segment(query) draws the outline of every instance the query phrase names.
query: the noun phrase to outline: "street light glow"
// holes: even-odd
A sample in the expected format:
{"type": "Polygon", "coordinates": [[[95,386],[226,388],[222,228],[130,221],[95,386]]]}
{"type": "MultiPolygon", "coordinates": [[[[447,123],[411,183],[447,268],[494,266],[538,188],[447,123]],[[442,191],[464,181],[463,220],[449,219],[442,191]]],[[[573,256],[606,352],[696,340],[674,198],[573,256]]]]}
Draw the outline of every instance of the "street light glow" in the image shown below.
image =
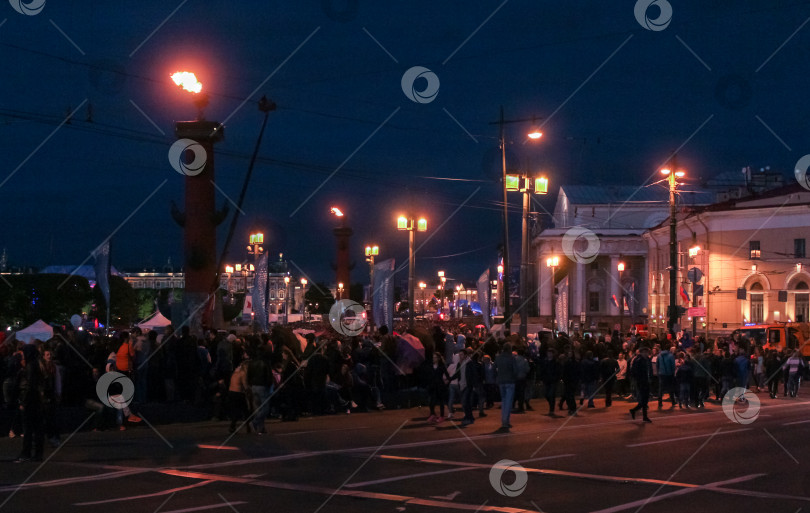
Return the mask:
{"type": "Polygon", "coordinates": [[[668,175],[672,172],[669,169],[665,168],[663,169],[661,169],[661,173],[666,176],[667,175],[668,175]]]}
{"type": "Polygon", "coordinates": [[[677,171],[676,170],[675,175],[677,178],[683,178],[681,177],[685,176],[685,172],[681,171],[677,171]]]}
{"type": "Polygon", "coordinates": [[[397,220],[397,226],[398,230],[408,230],[408,219],[404,216],[399,216],[397,220]]]}
{"type": "Polygon", "coordinates": [[[182,72],[176,72],[170,76],[175,84],[187,91],[195,93],[200,93],[202,89],[202,84],[197,79],[194,73],[184,71],[182,72]]]}
{"type": "Polygon", "coordinates": [[[420,218],[417,223],[417,231],[421,232],[425,232],[427,229],[427,220],[424,218],[420,218]]]}
{"type": "Polygon", "coordinates": [[[336,216],[339,217],[343,217],[344,215],[342,211],[338,208],[336,207],[332,207],[330,211],[336,216]]]}
{"type": "Polygon", "coordinates": [[[623,272],[625,270],[625,266],[624,262],[619,262],[617,267],[619,272],[623,272]]]}
{"type": "Polygon", "coordinates": [[[537,140],[541,138],[543,134],[539,130],[535,129],[534,129],[529,133],[527,134],[528,138],[533,140],[537,140]]]}

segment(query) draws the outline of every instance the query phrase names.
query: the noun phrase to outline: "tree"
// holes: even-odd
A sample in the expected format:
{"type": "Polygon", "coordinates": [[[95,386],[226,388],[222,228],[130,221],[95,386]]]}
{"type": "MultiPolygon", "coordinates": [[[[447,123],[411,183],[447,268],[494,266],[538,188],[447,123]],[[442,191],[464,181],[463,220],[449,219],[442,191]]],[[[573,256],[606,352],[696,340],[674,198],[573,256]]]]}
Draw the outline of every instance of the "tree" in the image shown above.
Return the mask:
{"type": "Polygon", "coordinates": [[[311,285],[304,295],[304,301],[310,313],[327,314],[336,301],[327,285],[323,283],[316,283],[318,284],[311,285]]]}
{"type": "MultiPolygon", "coordinates": [[[[110,283],[110,290],[111,316],[110,321],[111,325],[128,325],[135,321],[138,317],[139,306],[138,293],[122,278],[118,276],[111,276],[110,283]]],[[[95,287],[93,291],[93,296],[96,308],[96,315],[101,323],[106,322],[107,314],[107,306],[100,287],[95,287]]]]}
{"type": "Polygon", "coordinates": [[[67,323],[72,315],[82,313],[91,296],[91,290],[87,279],[79,276],[60,274],[7,275],[6,282],[0,282],[0,322],[9,325],[28,325],[39,319],[53,323],[67,323]]]}

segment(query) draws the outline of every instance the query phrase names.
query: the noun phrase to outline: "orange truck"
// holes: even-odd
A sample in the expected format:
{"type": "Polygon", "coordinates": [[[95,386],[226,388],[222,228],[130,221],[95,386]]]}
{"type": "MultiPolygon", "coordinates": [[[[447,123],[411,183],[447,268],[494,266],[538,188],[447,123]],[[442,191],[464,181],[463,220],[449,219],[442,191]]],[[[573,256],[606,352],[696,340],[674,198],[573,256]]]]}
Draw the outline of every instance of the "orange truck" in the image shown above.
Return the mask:
{"type": "Polygon", "coordinates": [[[791,350],[799,349],[805,359],[810,359],[810,324],[806,323],[776,323],[772,324],[767,324],[746,326],[736,331],[749,339],[755,344],[766,349],[786,350],[791,350]]]}

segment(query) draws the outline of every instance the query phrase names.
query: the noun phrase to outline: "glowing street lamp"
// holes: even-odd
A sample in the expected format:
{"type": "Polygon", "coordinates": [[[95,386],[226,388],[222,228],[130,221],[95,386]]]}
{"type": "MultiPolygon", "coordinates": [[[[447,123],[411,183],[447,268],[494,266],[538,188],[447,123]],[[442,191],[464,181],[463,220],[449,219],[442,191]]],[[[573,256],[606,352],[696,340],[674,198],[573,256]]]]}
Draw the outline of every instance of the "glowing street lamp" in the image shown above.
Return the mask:
{"type": "Polygon", "coordinates": [[[397,218],[397,229],[401,231],[409,231],[409,276],[408,280],[409,300],[410,303],[408,324],[411,329],[414,324],[414,308],[415,300],[414,296],[415,292],[414,288],[415,262],[415,235],[416,231],[423,232],[427,231],[427,220],[422,217],[416,219],[412,216],[407,217],[402,215],[397,218]]]}
{"type": "Polygon", "coordinates": [[[424,282],[419,282],[419,287],[421,291],[422,297],[422,315],[426,314],[425,313],[426,306],[425,299],[425,290],[427,286],[428,285],[424,282]]]}
{"type": "Polygon", "coordinates": [[[350,274],[351,270],[350,255],[350,238],[354,232],[348,225],[347,216],[338,206],[332,206],[329,211],[340,220],[340,226],[333,228],[336,244],[336,263],[335,267],[336,273],[336,282],[342,282],[349,286],[351,282],[350,274]]]}
{"type": "Polygon", "coordinates": [[[554,290],[555,286],[555,271],[559,264],[559,257],[555,256],[547,258],[546,263],[547,267],[551,269],[551,279],[552,289],[551,300],[552,322],[552,332],[554,332],[556,323],[555,298],[554,290]]]}
{"type": "Polygon", "coordinates": [[[619,307],[620,313],[619,333],[623,338],[623,323],[624,307],[625,295],[624,288],[622,282],[623,273],[625,269],[625,263],[620,261],[617,266],[617,269],[619,273],[619,284],[621,295],[619,307]]]}

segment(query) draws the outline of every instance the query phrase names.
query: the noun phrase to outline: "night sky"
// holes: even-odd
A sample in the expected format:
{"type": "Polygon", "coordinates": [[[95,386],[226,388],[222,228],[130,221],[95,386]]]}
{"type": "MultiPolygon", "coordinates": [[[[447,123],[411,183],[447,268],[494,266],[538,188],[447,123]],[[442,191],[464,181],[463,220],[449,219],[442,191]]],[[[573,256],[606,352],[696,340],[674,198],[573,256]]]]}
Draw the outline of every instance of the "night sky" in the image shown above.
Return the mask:
{"type": "MultiPolygon", "coordinates": [[[[807,77],[810,73],[810,1],[671,1],[670,25],[646,30],[634,15],[635,2],[544,2],[521,0],[375,2],[365,1],[232,1],[48,2],[37,15],[16,13],[13,1],[0,3],[0,183],[1,241],[11,264],[36,266],[78,264],[113,231],[113,265],[122,270],[182,263],[182,232],[169,215],[172,199],[182,206],[183,178],[167,161],[175,121],[195,118],[191,95],[178,89],[168,76],[177,70],[195,71],[210,99],[205,118],[226,123],[226,139],[216,146],[217,185],[235,202],[263,119],[255,104],[263,94],[279,105],[270,117],[229,261],[242,260],[249,230],[263,230],[270,254],[282,252],[314,280],[333,280],[334,244],[329,206],[340,205],[354,230],[355,281],[367,280],[362,248],[369,241],[381,245],[381,258],[393,256],[400,264],[407,258],[407,234],[395,231],[396,215],[407,210],[429,218],[429,240],[417,254],[417,280],[435,280],[437,269],[445,269],[450,279],[473,280],[495,261],[501,223],[497,119],[502,104],[507,119],[542,118],[544,136],[539,143],[524,143],[532,122],[507,124],[510,164],[549,175],[553,192],[533,208],[551,210],[559,184],[645,184],[674,150],[692,185],[723,172],[768,165],[789,175],[798,159],[809,152],[807,77]],[[440,81],[437,96],[425,104],[409,100],[400,84],[404,73],[415,65],[430,69],[440,81]],[[69,124],[62,124],[69,109],[78,109],[69,124]]],[[[510,195],[513,264],[517,264],[520,199],[510,195]]],[[[645,14],[653,21],[659,17],[659,7],[651,5],[645,14]]],[[[226,236],[227,222],[219,230],[220,245],[226,236]]],[[[428,82],[419,78],[415,89],[423,90],[428,82]]],[[[218,206],[229,201],[218,192],[218,206]]]]}

